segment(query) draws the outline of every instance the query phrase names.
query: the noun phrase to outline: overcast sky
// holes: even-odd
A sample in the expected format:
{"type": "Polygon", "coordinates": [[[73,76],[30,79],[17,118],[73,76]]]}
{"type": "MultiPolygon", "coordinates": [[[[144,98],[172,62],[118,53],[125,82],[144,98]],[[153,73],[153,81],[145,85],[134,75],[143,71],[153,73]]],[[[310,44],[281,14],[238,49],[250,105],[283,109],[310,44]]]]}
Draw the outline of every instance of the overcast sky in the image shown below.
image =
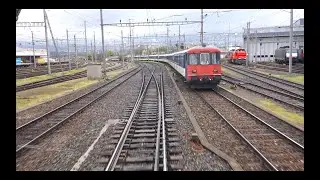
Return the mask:
{"type": "MultiPolygon", "coordinates": [[[[290,9],[204,9],[204,15],[207,14],[204,20],[204,31],[208,33],[228,33],[230,23],[230,32],[235,33],[242,33],[248,21],[252,21],[251,28],[269,26],[274,26],[289,25],[290,17],[290,9]]],[[[54,37],[66,39],[66,29],[70,30],[69,37],[72,41],[75,34],[77,38],[84,38],[84,21],[87,20],[87,34],[88,42],[92,41],[94,32],[95,32],[97,43],[101,42],[100,9],[46,9],[54,37]]],[[[111,23],[127,22],[132,18],[131,22],[144,22],[148,19],[154,19],[160,21],[181,21],[186,19],[192,21],[200,21],[200,9],[118,9],[103,9],[103,19],[104,23],[111,23]]],[[[44,28],[26,28],[16,27],[16,39],[22,41],[27,41],[31,40],[31,30],[34,31],[34,36],[36,40],[44,40],[44,28]]],[[[18,22],[38,22],[43,21],[43,9],[22,9],[18,22]]],[[[129,28],[114,27],[110,26],[104,26],[104,31],[105,41],[114,40],[120,40],[122,29],[124,36],[128,36],[129,32],[129,28]]],[[[138,36],[160,34],[167,34],[167,26],[139,27],[134,27],[133,33],[138,36]]],[[[191,24],[189,25],[181,25],[180,34],[197,34],[200,30],[200,24],[191,24]]],[[[293,17],[294,21],[304,17],[304,9],[294,9],[293,17]]],[[[169,35],[178,34],[178,26],[169,26],[169,35]]]]}

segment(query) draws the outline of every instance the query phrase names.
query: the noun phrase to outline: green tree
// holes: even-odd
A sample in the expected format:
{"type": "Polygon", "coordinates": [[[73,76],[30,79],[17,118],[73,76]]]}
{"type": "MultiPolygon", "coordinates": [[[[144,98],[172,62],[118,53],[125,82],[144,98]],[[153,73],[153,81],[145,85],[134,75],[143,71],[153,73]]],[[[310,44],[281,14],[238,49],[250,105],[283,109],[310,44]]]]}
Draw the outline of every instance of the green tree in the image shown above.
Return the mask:
{"type": "Polygon", "coordinates": [[[92,60],[92,55],[88,55],[88,59],[87,57],[88,60],[92,60]]]}
{"type": "Polygon", "coordinates": [[[166,52],[167,50],[167,46],[163,46],[159,47],[159,52],[161,53],[162,52],[166,52]]]}
{"type": "Polygon", "coordinates": [[[114,54],[111,50],[107,50],[106,53],[107,57],[113,56],[114,54]]]}

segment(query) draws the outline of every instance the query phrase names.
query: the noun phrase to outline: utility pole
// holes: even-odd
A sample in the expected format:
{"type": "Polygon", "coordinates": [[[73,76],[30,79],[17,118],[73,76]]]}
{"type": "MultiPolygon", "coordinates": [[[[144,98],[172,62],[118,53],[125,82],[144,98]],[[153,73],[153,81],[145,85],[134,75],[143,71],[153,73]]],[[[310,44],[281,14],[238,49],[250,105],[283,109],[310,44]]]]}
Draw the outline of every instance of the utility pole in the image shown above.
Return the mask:
{"type": "Polygon", "coordinates": [[[179,27],[179,35],[178,48],[178,52],[180,49],[180,43],[181,45],[180,40],[180,24],[179,27]]]}
{"type": "Polygon", "coordinates": [[[75,55],[76,67],[78,70],[78,65],[77,54],[76,41],[76,35],[74,35],[74,41],[75,51],[75,55]]]}
{"type": "Polygon", "coordinates": [[[167,54],[169,51],[169,27],[167,27],[167,54]]]}
{"type": "Polygon", "coordinates": [[[35,55],[34,44],[33,31],[31,31],[32,35],[32,39],[33,51],[34,64],[34,68],[36,68],[36,62],[35,55]]]}
{"type": "Polygon", "coordinates": [[[123,58],[124,54],[124,47],[123,36],[123,32],[121,29],[121,54],[122,66],[124,70],[124,56],[123,58]]]}
{"type": "Polygon", "coordinates": [[[134,37],[135,39],[134,32],[134,27],[132,30],[133,39],[132,37],[132,48],[133,46],[132,55],[132,61],[134,56],[135,56],[134,47],[135,47],[134,44],[134,37]]]}
{"type": "Polygon", "coordinates": [[[47,57],[48,72],[48,74],[51,74],[51,69],[49,55],[48,39],[47,32],[47,27],[46,18],[47,20],[45,9],[43,9],[44,16],[45,30],[46,45],[47,57]]]}
{"type": "Polygon", "coordinates": [[[130,41],[132,41],[131,37],[132,39],[131,34],[131,19],[129,19],[129,41],[131,56],[131,63],[133,61],[133,57],[132,46],[132,42],[130,41]]]}
{"type": "Polygon", "coordinates": [[[105,72],[106,68],[105,64],[106,65],[105,57],[104,42],[104,37],[103,22],[102,9],[100,9],[101,24],[102,41],[102,53],[103,67],[103,72],[105,72]]]}
{"type": "Polygon", "coordinates": [[[225,43],[226,52],[227,51],[229,51],[227,47],[227,40],[226,39],[228,38],[224,37],[225,43]]]}
{"type": "Polygon", "coordinates": [[[236,46],[236,39],[237,33],[235,33],[235,48],[236,46]]]}
{"type": "Polygon", "coordinates": [[[91,54],[90,52],[91,56],[91,60],[93,63],[93,54],[92,43],[92,39],[91,42],[91,54]]]}
{"type": "Polygon", "coordinates": [[[185,33],[183,36],[183,47],[185,50],[185,33]]]}
{"type": "Polygon", "coordinates": [[[68,58],[69,66],[69,70],[71,70],[71,61],[70,56],[69,45],[68,34],[68,30],[66,30],[67,36],[67,44],[68,48],[67,46],[68,52],[68,58]]]}
{"type": "Polygon", "coordinates": [[[257,33],[257,29],[255,32],[255,62],[257,62],[257,54],[258,42],[257,33]]]}
{"type": "Polygon", "coordinates": [[[149,61],[149,55],[148,44],[147,45],[147,55],[149,61]]]}
{"type": "Polygon", "coordinates": [[[94,48],[93,57],[93,61],[97,60],[96,59],[96,49],[95,36],[95,31],[94,34],[94,48]]]}
{"type": "Polygon", "coordinates": [[[58,61],[59,59],[60,69],[61,67],[61,72],[63,72],[63,70],[61,62],[59,55],[59,52],[57,47],[56,44],[52,31],[48,17],[47,15],[46,18],[47,19],[49,28],[53,42],[54,45],[56,50],[58,61]]]}
{"type": "Polygon", "coordinates": [[[88,60],[88,56],[87,45],[87,41],[86,28],[86,21],[84,21],[85,31],[85,39],[86,53],[86,58],[84,58],[88,60]]]}
{"type": "Polygon", "coordinates": [[[250,50],[250,22],[248,22],[247,25],[247,48],[248,56],[246,62],[246,66],[247,68],[250,60],[250,56],[251,54],[249,48],[250,50]]]}
{"type": "Polygon", "coordinates": [[[201,47],[203,44],[203,9],[201,9],[201,28],[200,37],[201,47]]]}
{"type": "Polygon", "coordinates": [[[291,9],[290,14],[290,38],[289,42],[290,44],[290,49],[289,54],[290,52],[289,57],[289,73],[292,73],[292,40],[293,36],[292,38],[293,34],[293,9],[291,9]]]}
{"type": "Polygon", "coordinates": [[[230,21],[229,23],[228,36],[228,40],[227,42],[228,50],[230,45],[229,43],[230,29],[230,21]]]}

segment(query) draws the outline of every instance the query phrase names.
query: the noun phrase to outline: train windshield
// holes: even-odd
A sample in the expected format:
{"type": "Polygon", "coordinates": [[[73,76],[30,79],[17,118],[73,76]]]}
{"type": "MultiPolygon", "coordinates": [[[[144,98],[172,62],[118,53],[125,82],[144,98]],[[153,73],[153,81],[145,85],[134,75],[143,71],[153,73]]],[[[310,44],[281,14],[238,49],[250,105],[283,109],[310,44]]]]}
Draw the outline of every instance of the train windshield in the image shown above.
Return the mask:
{"type": "Polygon", "coordinates": [[[210,57],[209,53],[201,53],[200,56],[200,64],[210,64],[210,57]]]}
{"type": "Polygon", "coordinates": [[[196,54],[190,54],[189,57],[189,64],[198,64],[198,58],[196,54]]]}

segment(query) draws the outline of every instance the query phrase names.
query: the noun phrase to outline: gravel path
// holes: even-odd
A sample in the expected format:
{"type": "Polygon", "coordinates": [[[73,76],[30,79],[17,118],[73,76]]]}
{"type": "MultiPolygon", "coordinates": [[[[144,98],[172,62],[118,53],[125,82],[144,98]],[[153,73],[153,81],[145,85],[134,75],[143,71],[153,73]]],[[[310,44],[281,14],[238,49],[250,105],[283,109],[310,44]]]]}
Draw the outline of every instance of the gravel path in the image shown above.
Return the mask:
{"type": "Polygon", "coordinates": [[[242,110],[224,98],[219,95],[215,93],[209,92],[200,92],[199,94],[203,97],[215,108],[242,134],[279,170],[283,171],[290,170],[304,170],[304,151],[289,142],[266,126],[259,122],[254,118],[246,113],[242,110]],[[234,113],[230,113],[230,109],[232,109],[234,113]]]}
{"type": "MultiPolygon", "coordinates": [[[[52,100],[32,107],[22,111],[16,113],[16,127],[18,127],[28,122],[33,119],[42,115],[55,108],[59,107],[59,106],[68,102],[71,100],[81,96],[82,95],[98,87],[106,82],[107,81],[100,81],[100,82],[79,90],[77,90],[71,93],[52,100]]],[[[134,69],[129,69],[129,70],[118,75],[119,76],[132,70],[134,69]]],[[[32,92],[32,89],[28,90],[32,92]]]]}
{"type": "MultiPolygon", "coordinates": [[[[248,171],[257,170],[268,170],[267,166],[263,162],[257,154],[229,127],[227,123],[222,120],[219,115],[206,105],[198,96],[195,92],[191,90],[184,84],[182,79],[176,76],[175,79],[177,79],[177,84],[180,89],[192,112],[209,142],[211,144],[223,152],[232,157],[240,164],[243,169],[248,171]]],[[[182,108],[184,106],[178,105],[182,108]]],[[[182,135],[184,131],[186,130],[182,130],[182,135]]],[[[191,125],[189,121],[187,122],[191,125]]]]}
{"type": "MultiPolygon", "coordinates": [[[[118,87],[103,98],[86,109],[80,114],[76,115],[65,124],[46,138],[42,139],[37,146],[35,150],[30,150],[18,158],[16,160],[16,170],[57,170],[66,171],[70,170],[77,161],[93,142],[96,138],[105,124],[107,120],[114,119],[118,119],[128,102],[129,97],[134,93],[135,88],[137,85],[137,79],[140,80],[141,73],[140,72],[120,86],[118,87]]],[[[108,131],[107,133],[104,135],[108,135],[108,131]]]]}

